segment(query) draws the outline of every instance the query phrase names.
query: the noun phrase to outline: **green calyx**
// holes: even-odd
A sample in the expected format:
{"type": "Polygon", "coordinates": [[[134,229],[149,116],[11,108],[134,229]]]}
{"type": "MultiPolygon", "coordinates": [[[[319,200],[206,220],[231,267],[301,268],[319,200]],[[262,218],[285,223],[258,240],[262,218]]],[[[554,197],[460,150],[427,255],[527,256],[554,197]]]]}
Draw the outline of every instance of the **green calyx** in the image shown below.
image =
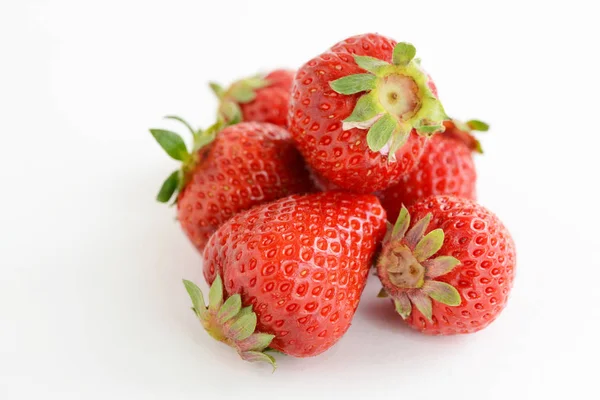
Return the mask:
{"type": "Polygon", "coordinates": [[[157,201],[164,203],[168,202],[172,198],[174,194],[179,193],[185,186],[189,178],[190,173],[194,168],[196,164],[198,151],[212,142],[223,125],[221,122],[217,122],[205,130],[194,130],[191,125],[181,118],[176,116],[167,116],[166,119],[170,119],[178,121],[185,125],[190,132],[193,138],[193,143],[191,151],[189,151],[184,141],[179,134],[168,130],[158,129],[150,129],[150,133],[170,157],[182,163],[181,168],[170,174],[161,187],[157,196],[157,201]]]}
{"type": "Polygon", "coordinates": [[[451,256],[440,256],[432,258],[442,247],[444,240],[444,231],[438,228],[426,234],[425,233],[432,217],[430,213],[410,227],[411,219],[407,209],[403,206],[398,218],[386,237],[382,252],[377,263],[377,273],[384,287],[377,297],[385,297],[384,292],[393,298],[396,310],[405,320],[411,314],[413,305],[430,321],[432,317],[432,300],[451,306],[458,306],[461,302],[461,297],[456,288],[447,283],[439,281],[434,279],[450,272],[460,264],[459,260],[451,256]]]}
{"type": "Polygon", "coordinates": [[[482,154],[483,150],[481,144],[472,133],[473,131],[486,132],[489,130],[489,125],[483,121],[477,120],[471,120],[464,122],[454,119],[449,122],[450,128],[445,131],[445,134],[455,137],[463,142],[473,151],[482,154]]]}
{"type": "Polygon", "coordinates": [[[343,129],[368,129],[367,142],[370,149],[388,156],[388,161],[395,161],[395,153],[408,139],[413,128],[418,134],[427,136],[444,131],[443,121],[449,120],[440,101],[436,98],[428,84],[429,78],[427,74],[421,67],[418,59],[414,59],[416,52],[415,47],[407,43],[398,43],[394,49],[392,64],[376,58],[365,56],[354,56],[355,62],[368,73],[349,75],[330,82],[331,88],[338,93],[348,95],[365,92],[359,99],[351,115],[343,121],[343,129]]]}
{"type": "Polygon", "coordinates": [[[209,291],[209,303],[207,308],[204,301],[204,297],[199,287],[189,280],[183,280],[184,285],[192,301],[192,309],[209,335],[218,340],[236,349],[241,358],[247,361],[256,362],[260,361],[269,363],[275,371],[276,363],[273,357],[265,353],[275,336],[270,334],[256,332],[257,316],[252,310],[252,306],[242,307],[241,296],[236,294],[226,299],[223,298],[223,286],[221,278],[218,274],[209,291]]]}
{"type": "Polygon", "coordinates": [[[218,109],[218,120],[227,125],[232,125],[241,122],[243,118],[240,104],[244,104],[252,102],[256,97],[256,91],[270,85],[270,81],[259,75],[257,75],[234,82],[230,87],[226,89],[214,82],[209,83],[210,88],[220,101],[218,109]]]}

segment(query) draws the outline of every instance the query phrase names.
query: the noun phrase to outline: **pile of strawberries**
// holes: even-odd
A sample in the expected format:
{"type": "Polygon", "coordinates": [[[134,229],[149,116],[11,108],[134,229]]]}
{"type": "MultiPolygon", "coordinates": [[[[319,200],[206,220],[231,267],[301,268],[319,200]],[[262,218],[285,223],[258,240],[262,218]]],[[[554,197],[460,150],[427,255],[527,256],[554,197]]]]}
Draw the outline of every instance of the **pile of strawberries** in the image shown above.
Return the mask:
{"type": "Polygon", "coordinates": [[[165,203],[174,197],[181,227],[203,256],[204,277],[211,286],[207,305],[199,288],[190,281],[184,281],[197,317],[211,336],[235,348],[244,360],[274,362],[270,349],[300,358],[318,355],[331,347],[348,331],[372,266],[382,285],[381,295],[408,325],[426,334],[441,335],[476,332],[488,326],[504,308],[513,283],[516,260],[514,242],[499,218],[474,201],[476,174],[471,152],[482,150],[472,131],[489,129],[482,121],[460,122],[447,117],[432,79],[422,68],[414,47],[373,33],[350,37],[305,63],[297,72],[281,70],[235,82],[227,89],[213,83],[211,87],[220,100],[216,123],[205,130],[196,130],[179,117],[167,117],[181,121],[189,130],[194,140],[190,150],[178,134],[154,128],[151,133],[169,155],[182,164],[163,184],[157,199],[165,203]]]}

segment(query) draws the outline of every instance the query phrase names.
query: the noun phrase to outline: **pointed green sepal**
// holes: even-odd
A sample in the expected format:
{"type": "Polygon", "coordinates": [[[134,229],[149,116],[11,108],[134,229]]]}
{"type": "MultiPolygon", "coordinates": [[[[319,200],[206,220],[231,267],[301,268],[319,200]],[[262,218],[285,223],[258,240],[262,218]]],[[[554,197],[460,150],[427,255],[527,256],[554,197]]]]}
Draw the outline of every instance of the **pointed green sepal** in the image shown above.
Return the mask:
{"type": "Polygon", "coordinates": [[[371,90],[375,88],[377,80],[377,76],[370,74],[354,74],[343,77],[331,82],[330,83],[331,88],[338,93],[348,95],[371,90]]]}
{"type": "Polygon", "coordinates": [[[412,311],[412,306],[409,299],[408,295],[405,293],[401,293],[394,301],[395,308],[398,313],[403,319],[407,319],[410,315],[412,311]]]}
{"type": "Polygon", "coordinates": [[[421,239],[423,237],[432,217],[432,213],[428,213],[427,215],[420,220],[407,232],[406,236],[406,240],[410,248],[413,249],[421,239]]]}
{"type": "Polygon", "coordinates": [[[432,316],[432,303],[431,298],[426,295],[423,291],[419,290],[416,290],[408,292],[408,296],[413,305],[431,322],[432,316]]]}
{"type": "Polygon", "coordinates": [[[414,58],[416,54],[416,48],[412,44],[408,43],[399,43],[394,47],[393,54],[393,64],[400,66],[404,66],[410,63],[414,58]]]}
{"type": "Polygon", "coordinates": [[[432,256],[439,251],[443,244],[444,240],[444,233],[442,229],[435,229],[430,232],[419,241],[415,247],[413,254],[418,261],[421,262],[427,259],[432,256]]]}
{"type": "Polygon", "coordinates": [[[183,280],[184,285],[192,301],[193,309],[197,316],[203,319],[207,319],[207,311],[202,292],[197,285],[192,282],[188,280],[183,280]]]}
{"type": "Polygon", "coordinates": [[[410,215],[406,207],[403,204],[397,219],[392,231],[391,240],[398,240],[404,238],[410,224],[410,215]]]}
{"type": "Polygon", "coordinates": [[[167,203],[171,199],[173,195],[180,185],[180,170],[176,170],[166,179],[162,185],[156,198],[159,202],[163,203],[167,203]]]}
{"type": "Polygon", "coordinates": [[[450,256],[439,256],[438,258],[423,261],[422,264],[426,270],[425,276],[429,278],[435,278],[447,274],[460,264],[460,261],[454,257],[450,256]]]}
{"type": "Polygon", "coordinates": [[[190,157],[185,144],[182,138],[178,134],[171,131],[159,129],[150,129],[151,134],[168,155],[174,159],[180,161],[186,161],[190,157]]]}
{"type": "Polygon", "coordinates": [[[209,310],[216,313],[223,303],[223,288],[222,281],[220,275],[217,275],[210,288],[209,293],[209,310]]]}
{"type": "Polygon", "coordinates": [[[215,82],[209,82],[209,86],[218,99],[222,99],[225,94],[225,89],[219,84],[215,82]]]}
{"type": "Polygon", "coordinates": [[[424,294],[441,303],[450,306],[457,306],[461,304],[461,298],[459,293],[456,288],[449,284],[444,282],[432,280],[426,280],[421,290],[424,294]]]}
{"type": "Polygon", "coordinates": [[[367,136],[367,141],[369,148],[373,151],[378,151],[382,149],[388,142],[397,126],[397,122],[388,112],[380,118],[375,122],[369,130],[367,136]]]}
{"type": "Polygon", "coordinates": [[[390,66],[388,62],[372,57],[368,56],[359,56],[355,55],[354,57],[355,61],[359,67],[369,72],[376,74],[382,68],[390,66]]]}
{"type": "Polygon", "coordinates": [[[470,120],[466,122],[467,126],[472,130],[476,131],[480,131],[484,132],[489,130],[489,124],[479,120],[470,120]]]}
{"type": "Polygon", "coordinates": [[[245,361],[265,361],[274,366],[275,362],[272,356],[266,355],[262,352],[269,350],[268,347],[272,342],[276,335],[259,332],[255,332],[257,324],[257,315],[252,310],[252,306],[241,307],[242,303],[240,294],[235,294],[223,301],[223,287],[221,278],[217,274],[209,293],[209,307],[206,307],[201,290],[192,282],[186,280],[182,281],[192,301],[194,311],[211,337],[236,349],[238,353],[245,361]]]}
{"type": "Polygon", "coordinates": [[[246,361],[253,362],[265,362],[271,365],[274,372],[277,366],[275,359],[271,356],[262,352],[252,351],[247,351],[240,353],[241,358],[246,361]]]}
{"type": "Polygon", "coordinates": [[[216,316],[219,323],[225,323],[238,314],[241,309],[241,297],[239,294],[235,294],[227,299],[219,309],[216,316]]]}
{"type": "Polygon", "coordinates": [[[378,102],[376,98],[375,93],[371,92],[360,97],[351,115],[343,120],[343,129],[348,130],[353,128],[366,129],[372,126],[385,112],[385,111],[378,102]]]}

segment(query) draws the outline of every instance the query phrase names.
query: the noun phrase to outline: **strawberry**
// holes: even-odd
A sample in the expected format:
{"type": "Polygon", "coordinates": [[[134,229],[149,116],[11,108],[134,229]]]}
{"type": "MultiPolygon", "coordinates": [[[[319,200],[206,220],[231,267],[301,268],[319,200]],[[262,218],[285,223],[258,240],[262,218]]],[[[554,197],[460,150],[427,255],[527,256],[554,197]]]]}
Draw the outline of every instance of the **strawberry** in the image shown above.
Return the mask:
{"type": "Polygon", "coordinates": [[[194,137],[194,145],[192,151],[188,152],[183,139],[174,132],[156,129],[150,130],[153,136],[171,157],[182,162],[182,167],[171,174],[164,183],[157,197],[160,202],[168,202],[176,191],[178,217],[183,229],[194,245],[201,251],[211,235],[221,224],[242,210],[292,194],[312,191],[312,186],[302,158],[295,148],[288,132],[283,128],[267,123],[246,122],[225,128],[216,135],[219,124],[214,125],[206,131],[195,131],[184,121],[177,117],[171,117],[185,123],[194,137]]]}
{"type": "MultiPolygon", "coordinates": [[[[233,322],[235,329],[217,316],[235,314],[227,307],[229,300],[220,308],[215,306],[207,311],[218,318],[204,324],[211,335],[235,347],[244,359],[247,347],[243,341],[255,331],[272,336],[272,341],[262,344],[292,356],[305,357],[318,355],[334,345],[348,329],[365,285],[373,256],[385,232],[385,213],[375,196],[354,194],[346,192],[326,192],[301,196],[295,195],[239,213],[221,226],[211,238],[204,251],[204,276],[209,283],[220,285],[221,277],[226,297],[241,296],[241,303],[235,300],[237,311],[242,306],[251,307],[256,317],[247,323],[233,322]]],[[[270,358],[252,353],[250,359],[271,362],[270,358]]]]}
{"type": "Polygon", "coordinates": [[[395,221],[402,205],[410,206],[420,199],[435,195],[451,195],[476,200],[476,172],[472,155],[472,151],[482,152],[480,144],[471,134],[472,130],[487,131],[490,127],[481,121],[473,120],[464,123],[454,120],[444,122],[445,129],[444,133],[435,135],[429,140],[421,157],[418,166],[401,177],[400,182],[382,192],[378,196],[387,212],[389,221],[395,221]]]}
{"type": "Polygon", "coordinates": [[[444,129],[442,121],[448,119],[434,91],[435,87],[415,56],[415,47],[406,43],[398,43],[374,33],[350,38],[333,46],[331,50],[309,61],[300,68],[294,79],[288,117],[289,129],[307,163],[322,177],[343,188],[366,193],[384,189],[399,181],[400,176],[413,168],[422,152],[426,137],[444,129]]]}
{"type": "Polygon", "coordinates": [[[285,127],[289,100],[294,71],[281,69],[273,71],[264,77],[256,76],[236,81],[227,90],[214,82],[209,85],[220,101],[218,112],[218,118],[226,124],[233,124],[244,121],[266,122],[285,127]]]}
{"type": "Polygon", "coordinates": [[[426,334],[443,335],[477,332],[495,320],[506,304],[509,293],[512,287],[516,263],[515,247],[511,236],[500,220],[488,210],[471,200],[448,196],[432,196],[415,204],[408,209],[402,207],[397,221],[384,240],[382,252],[377,262],[377,273],[384,287],[382,294],[391,296],[397,311],[410,326],[426,334]]]}

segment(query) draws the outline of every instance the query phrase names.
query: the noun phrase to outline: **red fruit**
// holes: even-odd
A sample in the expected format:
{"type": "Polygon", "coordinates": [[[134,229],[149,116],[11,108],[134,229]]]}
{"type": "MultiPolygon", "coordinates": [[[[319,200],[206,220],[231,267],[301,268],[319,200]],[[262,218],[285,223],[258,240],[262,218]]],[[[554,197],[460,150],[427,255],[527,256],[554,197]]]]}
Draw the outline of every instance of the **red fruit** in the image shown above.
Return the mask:
{"type": "Polygon", "coordinates": [[[178,217],[183,229],[194,245],[201,251],[212,234],[220,225],[237,213],[256,205],[272,201],[291,194],[312,191],[312,185],[302,158],[295,148],[288,132],[280,127],[266,123],[246,122],[225,128],[215,137],[216,128],[212,127],[204,132],[192,132],[195,138],[194,150],[189,154],[183,141],[176,133],[160,130],[151,130],[152,134],[172,157],[183,162],[181,170],[175,171],[164,183],[158,196],[158,201],[167,202],[176,190],[180,192],[177,197],[178,217]]]}
{"type": "Polygon", "coordinates": [[[257,76],[237,81],[225,90],[217,84],[211,82],[211,87],[220,100],[218,116],[225,124],[233,124],[242,121],[266,122],[285,127],[291,86],[294,75],[294,71],[280,69],[273,71],[264,77],[257,76]]]}
{"type": "Polygon", "coordinates": [[[495,215],[475,202],[450,196],[432,196],[415,204],[407,210],[403,208],[392,231],[388,232],[377,265],[377,272],[386,293],[392,297],[397,311],[410,326],[426,334],[443,335],[477,332],[493,322],[505,306],[512,287],[516,264],[515,246],[509,232],[495,215]]]}
{"type": "Polygon", "coordinates": [[[390,39],[374,34],[368,34],[350,38],[337,44],[329,51],[309,61],[297,72],[292,89],[288,122],[292,135],[308,164],[321,176],[342,188],[362,192],[371,192],[384,189],[396,183],[402,175],[413,168],[422,152],[426,136],[443,130],[442,121],[447,118],[434,92],[432,82],[414,58],[415,50],[413,46],[405,43],[397,44],[390,39]]]}
{"type": "Polygon", "coordinates": [[[388,218],[391,222],[396,221],[402,205],[409,206],[421,199],[434,195],[451,195],[476,200],[476,172],[472,155],[473,151],[482,152],[478,141],[471,134],[471,130],[488,130],[488,125],[479,121],[472,120],[464,124],[457,121],[445,121],[444,124],[446,129],[444,133],[435,135],[427,142],[425,149],[417,167],[401,177],[399,183],[381,192],[378,196],[387,212],[388,218]]]}
{"type": "MultiPolygon", "coordinates": [[[[296,357],[305,357],[318,355],[336,343],[348,329],[364,288],[374,254],[385,231],[385,213],[375,196],[354,194],[345,192],[327,192],[302,196],[296,195],[253,208],[232,218],[220,227],[210,240],[204,251],[204,276],[209,283],[222,279],[226,298],[240,294],[242,306],[251,306],[256,314],[256,331],[274,335],[270,347],[296,357]]],[[[244,349],[223,330],[229,329],[217,323],[208,328],[222,333],[216,334],[243,354],[244,349]]],[[[255,330],[253,325],[247,332],[251,333],[255,330]]]]}

